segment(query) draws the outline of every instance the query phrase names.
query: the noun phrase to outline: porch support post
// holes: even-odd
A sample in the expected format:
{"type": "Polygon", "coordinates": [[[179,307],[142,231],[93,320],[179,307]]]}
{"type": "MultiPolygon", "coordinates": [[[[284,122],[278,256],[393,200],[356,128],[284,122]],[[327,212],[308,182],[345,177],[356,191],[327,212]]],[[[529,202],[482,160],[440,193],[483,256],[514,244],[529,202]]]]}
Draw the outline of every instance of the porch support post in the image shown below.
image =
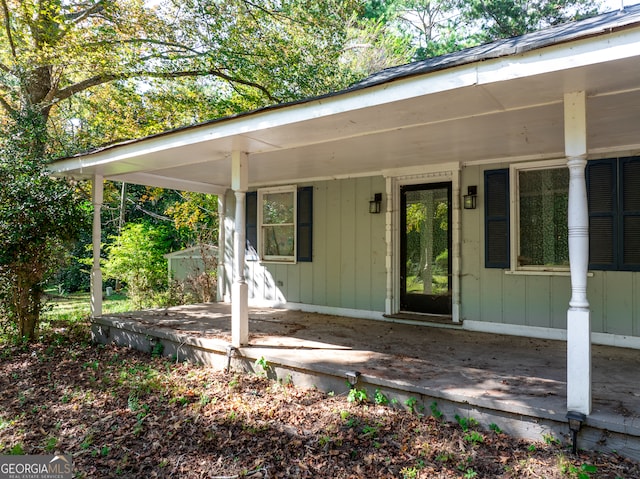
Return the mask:
{"type": "Polygon", "coordinates": [[[385,234],[386,252],[385,257],[386,279],[385,310],[385,314],[392,314],[396,312],[394,309],[394,297],[393,293],[394,289],[393,260],[393,217],[394,199],[393,188],[394,184],[392,178],[386,178],[386,204],[385,227],[385,234]]]}
{"type": "Polygon", "coordinates": [[[452,203],[451,207],[452,213],[451,217],[452,219],[451,231],[452,237],[451,256],[451,269],[450,273],[452,294],[452,322],[459,323],[460,319],[461,296],[460,289],[461,259],[461,246],[460,242],[461,234],[460,187],[460,169],[456,169],[452,171],[452,203]]]}
{"type": "Polygon", "coordinates": [[[587,283],[589,248],[588,208],[585,172],[587,153],[586,128],[586,95],[584,91],[564,94],[565,150],[570,177],[569,184],[568,215],[568,240],[571,277],[571,296],[567,317],[567,410],[589,415],[592,407],[591,386],[591,331],[589,303],[587,299],[587,283]]]}
{"type": "Polygon", "coordinates": [[[248,344],[249,335],[248,330],[248,286],[246,282],[244,269],[245,261],[246,231],[246,220],[245,203],[248,184],[248,161],[247,154],[239,151],[232,151],[232,187],[234,191],[236,203],[234,235],[234,266],[232,292],[232,346],[239,347],[248,344]]]}
{"type": "Polygon", "coordinates": [[[217,197],[218,211],[218,217],[219,223],[218,228],[218,244],[217,267],[217,278],[218,278],[216,291],[217,293],[216,301],[220,302],[224,300],[226,289],[225,254],[226,244],[225,219],[226,213],[226,194],[222,194],[217,197]]]}
{"type": "Polygon", "coordinates": [[[102,274],[100,264],[101,242],[101,209],[103,201],[103,186],[104,180],[102,175],[94,175],[93,179],[92,188],[93,221],[92,236],[92,243],[93,261],[90,282],[91,295],[90,306],[91,316],[94,318],[102,316],[102,274]]]}

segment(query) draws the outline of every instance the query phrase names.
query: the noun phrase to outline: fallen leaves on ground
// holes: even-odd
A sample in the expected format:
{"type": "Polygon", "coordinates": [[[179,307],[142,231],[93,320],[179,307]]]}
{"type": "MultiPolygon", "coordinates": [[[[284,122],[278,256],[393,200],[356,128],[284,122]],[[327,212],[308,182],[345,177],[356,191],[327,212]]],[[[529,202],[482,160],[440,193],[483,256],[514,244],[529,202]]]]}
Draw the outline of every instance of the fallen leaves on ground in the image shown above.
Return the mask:
{"type": "Polygon", "coordinates": [[[76,477],[171,478],[467,478],[640,478],[640,465],[618,456],[585,452],[576,457],[557,444],[535,443],[518,440],[496,431],[483,429],[471,420],[463,427],[458,423],[408,412],[391,406],[348,402],[346,396],[335,396],[242,373],[226,373],[200,366],[180,363],[115,346],[96,346],[79,340],[71,341],[59,338],[46,344],[0,347],[0,453],[47,454],[61,453],[73,455],[76,477]]]}

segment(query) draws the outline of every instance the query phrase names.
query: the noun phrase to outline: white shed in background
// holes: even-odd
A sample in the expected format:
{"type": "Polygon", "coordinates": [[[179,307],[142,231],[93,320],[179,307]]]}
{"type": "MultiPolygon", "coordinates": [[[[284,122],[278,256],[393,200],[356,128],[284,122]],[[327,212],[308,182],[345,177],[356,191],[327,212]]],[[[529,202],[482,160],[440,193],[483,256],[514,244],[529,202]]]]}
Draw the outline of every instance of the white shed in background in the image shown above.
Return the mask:
{"type": "Polygon", "coordinates": [[[169,281],[174,280],[183,281],[190,275],[195,276],[200,274],[209,270],[215,271],[217,266],[218,250],[218,246],[208,245],[199,245],[163,255],[168,261],[169,281]],[[213,264],[209,264],[212,260],[213,264]]]}

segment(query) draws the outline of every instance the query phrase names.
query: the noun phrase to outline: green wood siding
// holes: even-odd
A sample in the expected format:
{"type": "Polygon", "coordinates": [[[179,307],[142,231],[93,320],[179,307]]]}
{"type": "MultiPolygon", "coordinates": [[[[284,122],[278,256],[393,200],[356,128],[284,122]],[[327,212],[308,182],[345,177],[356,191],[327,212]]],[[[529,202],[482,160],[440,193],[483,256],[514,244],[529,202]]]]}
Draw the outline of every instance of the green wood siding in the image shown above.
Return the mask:
{"type": "MultiPolygon", "coordinates": [[[[466,191],[468,185],[478,185],[479,201],[477,210],[462,210],[461,215],[462,230],[461,319],[518,325],[562,329],[566,329],[566,315],[571,294],[570,277],[558,275],[540,276],[532,275],[506,274],[504,269],[485,268],[484,263],[483,176],[483,170],[505,168],[507,164],[468,167],[463,169],[461,190],[466,191]]],[[[588,298],[591,309],[593,332],[640,336],[640,273],[624,271],[591,271],[592,275],[588,279],[588,298]]]]}
{"type": "MultiPolygon", "coordinates": [[[[313,186],[313,261],[293,264],[261,263],[257,261],[248,261],[246,271],[251,301],[277,301],[309,304],[321,306],[383,312],[385,304],[386,279],[385,260],[386,251],[385,236],[385,213],[376,215],[368,214],[369,200],[377,193],[385,191],[385,180],[381,176],[319,182],[297,186],[313,186]]],[[[227,231],[227,245],[233,248],[232,231],[227,231]]],[[[234,207],[228,205],[227,213],[231,219],[234,215],[234,207]]],[[[232,271],[231,259],[228,255],[228,272],[232,271]]],[[[233,195],[227,195],[227,202],[234,202],[233,195]]]]}

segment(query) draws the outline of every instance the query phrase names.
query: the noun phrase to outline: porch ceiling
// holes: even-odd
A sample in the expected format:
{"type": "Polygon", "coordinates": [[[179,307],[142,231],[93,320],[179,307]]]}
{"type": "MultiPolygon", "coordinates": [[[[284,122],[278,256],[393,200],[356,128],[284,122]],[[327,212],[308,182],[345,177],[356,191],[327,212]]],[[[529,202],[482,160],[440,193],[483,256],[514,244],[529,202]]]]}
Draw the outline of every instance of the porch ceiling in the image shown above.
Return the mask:
{"type": "Polygon", "coordinates": [[[473,63],[369,87],[175,131],[55,162],[51,168],[55,173],[77,177],[89,177],[97,173],[108,179],[189,190],[219,193],[231,186],[231,151],[236,150],[248,153],[250,186],[295,182],[314,179],[379,174],[389,169],[454,162],[463,164],[488,161],[529,160],[564,156],[563,97],[567,91],[587,91],[587,131],[589,152],[594,157],[640,151],[638,131],[640,118],[640,26],[618,32],[536,50],[527,53],[473,63]]]}

